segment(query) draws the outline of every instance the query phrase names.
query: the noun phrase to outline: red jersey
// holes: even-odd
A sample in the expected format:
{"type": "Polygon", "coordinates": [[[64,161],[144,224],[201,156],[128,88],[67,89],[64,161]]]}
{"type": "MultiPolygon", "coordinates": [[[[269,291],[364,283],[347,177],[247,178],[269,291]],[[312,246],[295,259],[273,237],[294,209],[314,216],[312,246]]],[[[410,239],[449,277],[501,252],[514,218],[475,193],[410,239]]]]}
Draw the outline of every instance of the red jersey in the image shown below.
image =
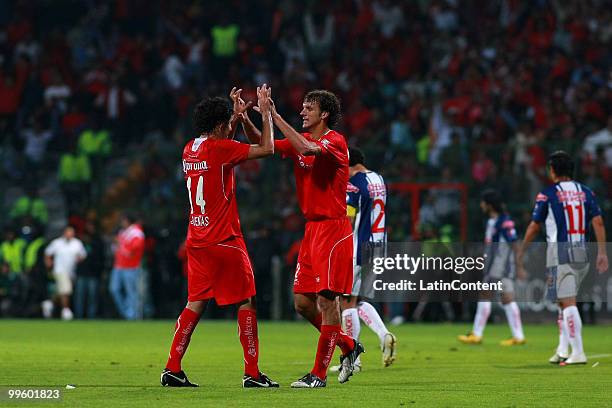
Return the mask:
{"type": "Polygon", "coordinates": [[[204,247],[225,241],[230,238],[242,236],[236,202],[234,198],[235,186],[233,167],[239,163],[247,159],[250,145],[227,139],[221,140],[201,137],[188,142],[183,151],[183,169],[187,187],[190,206],[190,217],[186,243],[186,247],[204,247]]]}
{"type": "Polygon", "coordinates": [[[128,227],[120,231],[117,237],[118,246],[115,255],[114,268],[120,268],[131,269],[140,267],[144,253],[145,245],[145,236],[141,226],[137,224],[133,224],[128,227]]]}
{"type": "Polygon", "coordinates": [[[287,139],[275,140],[275,150],[279,151],[283,157],[290,157],[294,162],[294,169],[299,205],[304,215],[308,221],[316,221],[346,217],[346,188],[349,177],[349,160],[347,143],[344,136],[334,130],[330,130],[318,140],[311,139],[309,132],[301,135],[320,146],[322,152],[317,156],[305,156],[298,154],[287,139]]]}

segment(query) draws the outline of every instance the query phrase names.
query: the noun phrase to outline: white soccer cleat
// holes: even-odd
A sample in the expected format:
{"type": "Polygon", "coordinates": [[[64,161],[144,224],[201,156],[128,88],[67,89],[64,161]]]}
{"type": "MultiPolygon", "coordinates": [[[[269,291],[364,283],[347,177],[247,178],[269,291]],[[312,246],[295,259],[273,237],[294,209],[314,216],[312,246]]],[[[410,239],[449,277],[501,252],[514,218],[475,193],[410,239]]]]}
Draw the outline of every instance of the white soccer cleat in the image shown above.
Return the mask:
{"type": "Polygon", "coordinates": [[[53,313],[54,305],[52,301],[50,300],[44,300],[41,304],[42,313],[44,318],[46,319],[50,319],[52,317],[53,313]]]}
{"type": "Polygon", "coordinates": [[[549,362],[552,364],[558,364],[563,362],[567,360],[569,356],[567,355],[569,354],[561,354],[557,352],[555,352],[555,353],[553,356],[549,358],[549,362]]]}
{"type": "Polygon", "coordinates": [[[587,356],[583,353],[579,353],[581,354],[572,354],[564,363],[565,365],[580,364],[586,364],[587,360],[587,356]]]}
{"type": "Polygon", "coordinates": [[[384,338],[382,350],[383,354],[382,356],[382,360],[384,367],[388,367],[395,361],[396,355],[396,348],[397,340],[395,336],[391,333],[387,333],[384,338]]]}
{"type": "MultiPolygon", "coordinates": [[[[360,360],[356,361],[354,365],[354,369],[353,373],[358,373],[362,371],[362,368],[360,360]]],[[[329,368],[329,371],[335,373],[340,372],[340,371],[342,367],[341,365],[334,365],[329,368]]]]}
{"type": "Polygon", "coordinates": [[[63,320],[73,320],[73,312],[68,308],[63,308],[61,314],[62,321],[63,320]]]}

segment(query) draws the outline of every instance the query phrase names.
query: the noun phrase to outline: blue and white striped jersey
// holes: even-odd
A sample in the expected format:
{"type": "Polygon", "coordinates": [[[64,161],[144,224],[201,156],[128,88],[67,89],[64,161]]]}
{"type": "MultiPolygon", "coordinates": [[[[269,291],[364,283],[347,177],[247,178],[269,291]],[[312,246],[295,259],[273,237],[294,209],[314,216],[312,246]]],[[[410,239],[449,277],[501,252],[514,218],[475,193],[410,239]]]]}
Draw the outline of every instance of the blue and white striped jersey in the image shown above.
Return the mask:
{"type": "Polygon", "coordinates": [[[385,212],[387,193],[387,189],[383,177],[375,172],[371,171],[359,172],[350,178],[347,190],[347,205],[353,207],[356,211],[354,227],[354,263],[361,266],[361,255],[362,243],[367,242],[373,242],[377,243],[386,242],[385,212]]]}
{"type": "Polygon", "coordinates": [[[488,218],[485,234],[485,242],[487,258],[486,267],[485,271],[495,276],[510,277],[514,277],[514,260],[512,248],[512,243],[517,240],[517,235],[514,222],[508,214],[503,213],[494,218],[488,218]]]}
{"type": "Polygon", "coordinates": [[[601,214],[601,210],[595,199],[594,193],[585,185],[572,180],[557,183],[545,189],[537,195],[535,207],[532,214],[532,221],[539,223],[545,223],[546,237],[549,247],[547,262],[547,267],[563,264],[586,261],[573,259],[571,248],[578,247],[584,247],[592,218],[601,214]],[[557,250],[550,251],[551,247],[557,250]]]}

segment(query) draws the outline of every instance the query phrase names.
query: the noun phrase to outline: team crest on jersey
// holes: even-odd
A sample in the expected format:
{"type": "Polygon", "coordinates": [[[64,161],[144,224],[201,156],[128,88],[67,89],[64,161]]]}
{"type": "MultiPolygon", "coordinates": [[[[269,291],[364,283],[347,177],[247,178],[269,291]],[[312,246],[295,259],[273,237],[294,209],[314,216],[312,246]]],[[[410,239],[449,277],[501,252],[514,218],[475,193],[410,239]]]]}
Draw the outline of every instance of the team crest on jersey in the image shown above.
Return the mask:
{"type": "Polygon", "coordinates": [[[360,191],[358,187],[349,182],[348,181],[347,188],[347,192],[352,193],[358,193],[360,191]]]}
{"type": "Polygon", "coordinates": [[[321,143],[325,148],[329,148],[328,147],[331,142],[327,139],[323,139],[322,138],[321,143]]]}

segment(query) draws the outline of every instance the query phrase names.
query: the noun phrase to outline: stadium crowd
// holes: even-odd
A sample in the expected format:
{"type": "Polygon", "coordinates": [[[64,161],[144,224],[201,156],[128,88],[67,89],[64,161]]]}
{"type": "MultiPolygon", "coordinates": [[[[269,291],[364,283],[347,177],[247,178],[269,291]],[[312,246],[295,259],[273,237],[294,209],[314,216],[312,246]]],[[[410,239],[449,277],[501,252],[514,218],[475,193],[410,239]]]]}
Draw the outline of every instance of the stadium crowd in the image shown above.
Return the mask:
{"type": "MultiPolygon", "coordinates": [[[[107,289],[113,262],[111,245],[125,209],[137,211],[142,217],[145,238],[143,263],[147,278],[142,302],[145,316],[174,316],[184,299],[183,242],[186,226],[187,204],[180,159],[183,144],[192,137],[191,112],[203,94],[228,94],[232,86],[242,87],[244,99],[255,100],[255,86],[270,83],[278,111],[297,124],[304,94],[313,87],[334,90],[343,100],[342,134],[367,153],[368,166],[382,173],[388,182],[464,182],[472,199],[491,186],[502,193],[521,230],[526,225],[536,194],[546,182],[546,156],[559,148],[573,155],[580,164],[578,178],[594,188],[609,221],[612,174],[612,11],[610,1],[428,0],[413,1],[367,0],[309,1],[276,0],[248,1],[154,1],[132,0],[98,1],[0,1],[0,224],[4,229],[0,253],[0,315],[38,316],[41,302],[52,298],[55,282],[44,260],[45,245],[70,223],[90,254],[76,269],[75,301],[86,291],[100,307],[80,305],[77,316],[117,316],[107,289]]],[[[270,259],[280,258],[287,297],[304,222],[296,205],[291,167],[277,159],[247,162],[238,169],[237,184],[243,230],[256,268],[261,315],[270,315],[270,259]]],[[[458,192],[437,188],[423,193],[418,230],[430,237],[442,234],[458,239],[458,192]]],[[[387,212],[390,240],[413,240],[409,194],[391,189],[387,212]]],[[[476,199],[470,200],[468,237],[480,242],[485,224],[476,199]]]]}

